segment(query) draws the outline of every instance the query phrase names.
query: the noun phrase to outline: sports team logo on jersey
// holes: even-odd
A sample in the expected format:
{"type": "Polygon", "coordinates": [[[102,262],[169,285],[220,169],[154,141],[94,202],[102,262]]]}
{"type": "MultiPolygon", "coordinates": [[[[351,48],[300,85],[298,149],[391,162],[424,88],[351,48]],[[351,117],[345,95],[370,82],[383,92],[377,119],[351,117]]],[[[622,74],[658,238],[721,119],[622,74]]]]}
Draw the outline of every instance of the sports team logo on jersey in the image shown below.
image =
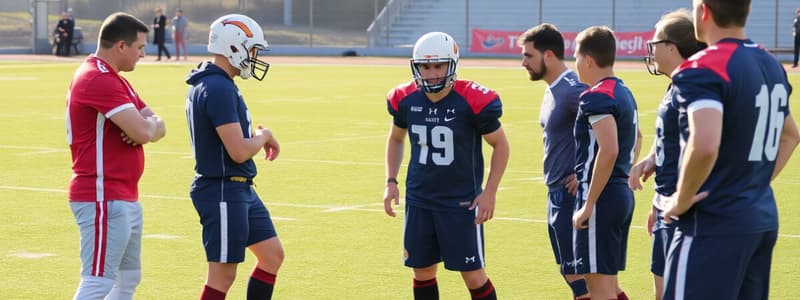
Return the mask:
{"type": "Polygon", "coordinates": [[[247,25],[240,21],[232,20],[225,20],[221,22],[224,25],[233,25],[239,27],[245,34],[248,38],[252,38],[254,36],[252,32],[247,25]]]}
{"type": "Polygon", "coordinates": [[[451,109],[447,108],[446,111],[444,119],[445,122],[448,122],[454,120],[456,117],[455,108],[451,109]]]}

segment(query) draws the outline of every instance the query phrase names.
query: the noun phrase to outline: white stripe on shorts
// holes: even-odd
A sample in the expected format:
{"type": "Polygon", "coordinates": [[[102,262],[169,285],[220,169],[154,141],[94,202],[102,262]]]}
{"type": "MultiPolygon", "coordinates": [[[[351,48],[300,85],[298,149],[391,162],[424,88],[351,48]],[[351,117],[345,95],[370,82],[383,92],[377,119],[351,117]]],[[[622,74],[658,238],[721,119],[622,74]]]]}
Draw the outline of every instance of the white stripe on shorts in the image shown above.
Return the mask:
{"type": "Polygon", "coordinates": [[[405,237],[406,229],[408,221],[409,209],[405,209],[404,211],[404,215],[402,233],[401,244],[403,251],[402,260],[403,264],[408,258],[408,254],[407,250],[405,246],[405,237]]]}
{"type": "MultiPolygon", "coordinates": [[[[588,224],[589,254],[590,273],[597,273],[597,222],[596,209],[597,205],[595,205],[591,213],[588,224]]],[[[588,189],[587,192],[588,195],[588,189]]]]}
{"type": "Polygon", "coordinates": [[[220,263],[227,263],[228,247],[228,224],[227,207],[227,203],[223,201],[224,202],[220,202],[220,235],[221,233],[220,240],[220,263]]]}
{"type": "MultiPolygon", "coordinates": [[[[482,224],[476,224],[476,239],[478,254],[479,257],[481,262],[481,267],[485,267],[485,262],[483,250],[481,228],[482,224]]],[[[479,209],[479,207],[475,207],[474,211],[475,213],[475,217],[477,217],[479,209]]]]}
{"type": "Polygon", "coordinates": [[[688,257],[692,242],[693,238],[690,236],[683,235],[683,241],[681,244],[676,275],[675,294],[676,300],[684,300],[686,279],[688,257]]]}

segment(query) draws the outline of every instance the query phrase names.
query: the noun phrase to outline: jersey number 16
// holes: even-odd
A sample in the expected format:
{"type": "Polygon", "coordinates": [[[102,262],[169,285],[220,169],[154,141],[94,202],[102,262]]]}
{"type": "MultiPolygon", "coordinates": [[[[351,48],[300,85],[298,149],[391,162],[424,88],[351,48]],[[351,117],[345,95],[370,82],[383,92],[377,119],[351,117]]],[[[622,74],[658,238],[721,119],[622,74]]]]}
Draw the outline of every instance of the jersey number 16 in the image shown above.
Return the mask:
{"type": "Polygon", "coordinates": [[[770,161],[774,161],[777,156],[780,140],[780,134],[783,128],[785,115],[780,109],[787,106],[788,96],[787,90],[783,84],[776,84],[770,93],[766,85],[762,85],[760,90],[755,99],[755,105],[758,109],[758,117],[751,147],[748,159],[750,161],[761,161],[764,156],[770,161]]]}

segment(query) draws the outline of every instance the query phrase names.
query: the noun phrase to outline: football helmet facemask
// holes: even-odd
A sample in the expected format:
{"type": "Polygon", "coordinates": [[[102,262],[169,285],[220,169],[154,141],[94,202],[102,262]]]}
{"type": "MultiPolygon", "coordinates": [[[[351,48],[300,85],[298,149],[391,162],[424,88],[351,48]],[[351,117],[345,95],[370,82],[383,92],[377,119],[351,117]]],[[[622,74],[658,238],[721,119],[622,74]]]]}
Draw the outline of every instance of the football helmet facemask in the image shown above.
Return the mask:
{"type": "Polygon", "coordinates": [[[249,17],[238,14],[231,14],[220,17],[210,25],[209,41],[207,47],[208,51],[226,57],[231,65],[240,70],[239,76],[243,79],[247,79],[253,77],[260,81],[265,77],[270,65],[266,62],[258,59],[259,52],[268,50],[268,44],[264,37],[262,29],[259,24],[249,17]]]}
{"type": "Polygon", "coordinates": [[[448,34],[441,32],[430,32],[419,38],[414,47],[412,58],[410,62],[413,78],[418,88],[423,90],[427,93],[437,93],[448,87],[452,86],[456,79],[456,69],[459,57],[458,47],[454,39],[448,34]],[[431,79],[427,80],[423,79],[418,65],[429,63],[448,63],[448,68],[447,73],[444,78],[431,79]]]}

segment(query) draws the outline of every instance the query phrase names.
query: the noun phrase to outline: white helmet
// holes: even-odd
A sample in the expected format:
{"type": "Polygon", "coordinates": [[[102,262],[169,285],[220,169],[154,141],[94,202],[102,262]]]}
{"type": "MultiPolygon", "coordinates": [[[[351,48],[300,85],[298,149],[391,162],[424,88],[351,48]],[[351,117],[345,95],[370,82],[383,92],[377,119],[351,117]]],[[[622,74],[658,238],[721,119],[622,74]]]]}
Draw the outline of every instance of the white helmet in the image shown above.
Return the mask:
{"type": "Polygon", "coordinates": [[[264,50],[268,50],[268,44],[264,37],[262,29],[259,24],[249,17],[238,14],[230,14],[221,17],[214,21],[210,27],[209,40],[207,48],[209,52],[221,55],[226,57],[232,66],[240,70],[239,76],[243,79],[247,79],[252,76],[259,80],[263,80],[269,67],[268,63],[258,59],[258,52],[264,50]],[[261,72],[256,75],[256,71],[261,72]]]}
{"type": "Polygon", "coordinates": [[[448,34],[441,32],[430,32],[419,38],[414,47],[412,59],[410,61],[413,76],[418,88],[423,89],[427,93],[437,93],[445,88],[453,85],[456,79],[456,68],[459,57],[458,47],[454,39],[448,34]],[[432,63],[440,63],[443,62],[448,62],[448,71],[444,80],[435,84],[430,84],[422,78],[419,68],[419,64],[432,63]]]}

